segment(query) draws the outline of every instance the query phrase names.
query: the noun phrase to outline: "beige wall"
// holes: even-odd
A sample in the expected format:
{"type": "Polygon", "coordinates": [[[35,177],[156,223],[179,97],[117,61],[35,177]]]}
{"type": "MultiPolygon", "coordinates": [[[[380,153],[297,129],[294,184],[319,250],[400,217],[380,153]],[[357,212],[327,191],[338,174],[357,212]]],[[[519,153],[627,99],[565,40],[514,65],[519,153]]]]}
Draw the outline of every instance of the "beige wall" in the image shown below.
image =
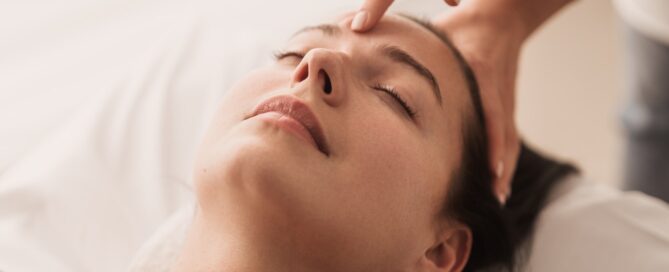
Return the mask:
{"type": "Polygon", "coordinates": [[[615,185],[619,184],[621,173],[620,161],[622,154],[622,131],[618,118],[623,99],[622,40],[621,22],[610,1],[599,0],[578,1],[569,6],[550,21],[531,38],[523,53],[519,70],[518,93],[518,121],[521,132],[530,143],[561,158],[570,160],[578,164],[586,175],[599,182],[615,185]]]}

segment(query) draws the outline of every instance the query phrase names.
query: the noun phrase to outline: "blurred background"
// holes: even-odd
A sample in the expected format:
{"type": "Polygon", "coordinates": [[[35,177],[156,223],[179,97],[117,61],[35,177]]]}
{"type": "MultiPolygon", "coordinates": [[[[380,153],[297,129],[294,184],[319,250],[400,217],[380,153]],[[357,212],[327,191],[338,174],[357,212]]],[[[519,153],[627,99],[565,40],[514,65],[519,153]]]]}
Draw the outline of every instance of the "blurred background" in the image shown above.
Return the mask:
{"type": "Polygon", "coordinates": [[[622,176],[623,134],[619,116],[624,96],[623,67],[623,43],[621,19],[615,11],[611,1],[576,1],[551,20],[532,37],[524,49],[519,68],[518,93],[518,122],[521,133],[528,141],[541,149],[578,164],[583,172],[592,180],[616,186],[620,185],[622,176]]]}
{"type": "MultiPolygon", "coordinates": [[[[624,100],[623,63],[623,24],[611,1],[574,1],[540,28],[529,40],[522,53],[518,72],[517,91],[517,120],[521,135],[533,146],[557,157],[575,163],[590,180],[619,187],[622,178],[623,133],[619,115],[624,100]]],[[[427,10],[436,13],[444,11],[441,1],[420,1],[432,6],[428,9],[417,9],[414,1],[397,1],[393,8],[400,10],[410,10],[428,15],[427,10]]]]}

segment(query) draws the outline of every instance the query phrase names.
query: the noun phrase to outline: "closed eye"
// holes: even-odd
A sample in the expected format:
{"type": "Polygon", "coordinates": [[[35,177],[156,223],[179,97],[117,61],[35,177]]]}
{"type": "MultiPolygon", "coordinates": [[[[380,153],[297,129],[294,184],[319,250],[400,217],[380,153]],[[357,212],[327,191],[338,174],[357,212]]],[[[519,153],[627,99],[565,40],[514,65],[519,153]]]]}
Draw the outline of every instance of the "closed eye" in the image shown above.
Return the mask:
{"type": "MultiPolygon", "coordinates": [[[[383,91],[389,95],[403,108],[405,112],[411,119],[415,119],[416,111],[412,108],[409,105],[403,97],[391,86],[383,84],[377,83],[372,88],[376,90],[383,91]]],[[[273,53],[275,61],[279,61],[290,58],[295,58],[300,60],[304,58],[304,54],[298,52],[292,51],[278,51],[273,53]]]]}
{"type": "Polygon", "coordinates": [[[294,58],[302,59],[304,56],[305,55],[294,51],[278,51],[273,53],[274,59],[277,61],[283,60],[284,59],[293,57],[294,58]]]}
{"type": "Polygon", "coordinates": [[[412,119],[414,119],[416,115],[416,113],[414,109],[409,106],[409,105],[393,87],[386,85],[378,83],[373,86],[373,90],[374,89],[385,92],[391,96],[404,110],[407,115],[412,119]]]}

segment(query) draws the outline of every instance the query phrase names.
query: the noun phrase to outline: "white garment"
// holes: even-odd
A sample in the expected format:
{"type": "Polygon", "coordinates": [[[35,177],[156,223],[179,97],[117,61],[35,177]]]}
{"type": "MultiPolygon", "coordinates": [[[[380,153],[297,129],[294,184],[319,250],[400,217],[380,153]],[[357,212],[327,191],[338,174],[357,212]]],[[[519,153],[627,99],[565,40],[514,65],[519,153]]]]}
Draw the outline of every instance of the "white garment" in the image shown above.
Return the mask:
{"type": "Polygon", "coordinates": [[[151,238],[147,240],[134,257],[132,262],[128,270],[130,272],[168,272],[175,265],[186,237],[188,229],[194,217],[196,207],[193,205],[187,205],[176,212],[153,234],[151,238]]]}
{"type": "Polygon", "coordinates": [[[543,209],[538,219],[533,237],[529,242],[530,252],[524,271],[537,271],[546,272],[557,271],[584,272],[597,271],[618,272],[639,271],[644,272],[669,271],[669,207],[665,202],[637,192],[623,192],[598,183],[585,181],[581,178],[573,176],[552,190],[547,206],[543,209]]]}
{"type": "Polygon", "coordinates": [[[623,20],[636,29],[653,39],[660,41],[665,44],[669,45],[669,1],[665,0],[615,0],[614,3],[623,20]]]}

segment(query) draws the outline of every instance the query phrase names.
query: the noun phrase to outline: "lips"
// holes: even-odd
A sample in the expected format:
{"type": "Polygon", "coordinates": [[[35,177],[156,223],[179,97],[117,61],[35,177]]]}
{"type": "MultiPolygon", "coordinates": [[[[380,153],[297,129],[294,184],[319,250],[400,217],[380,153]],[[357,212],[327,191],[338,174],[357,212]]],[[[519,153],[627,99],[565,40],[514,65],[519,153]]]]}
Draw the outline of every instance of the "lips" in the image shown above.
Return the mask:
{"type": "MultiPolygon", "coordinates": [[[[278,95],[265,100],[255,106],[250,115],[246,119],[265,113],[269,113],[273,112],[281,114],[281,118],[287,117],[296,121],[308,131],[309,136],[313,141],[319,151],[327,156],[329,152],[326,141],[319,122],[315,115],[307,105],[294,96],[286,95],[278,95]]],[[[294,129],[299,132],[301,128],[294,129]]]]}

